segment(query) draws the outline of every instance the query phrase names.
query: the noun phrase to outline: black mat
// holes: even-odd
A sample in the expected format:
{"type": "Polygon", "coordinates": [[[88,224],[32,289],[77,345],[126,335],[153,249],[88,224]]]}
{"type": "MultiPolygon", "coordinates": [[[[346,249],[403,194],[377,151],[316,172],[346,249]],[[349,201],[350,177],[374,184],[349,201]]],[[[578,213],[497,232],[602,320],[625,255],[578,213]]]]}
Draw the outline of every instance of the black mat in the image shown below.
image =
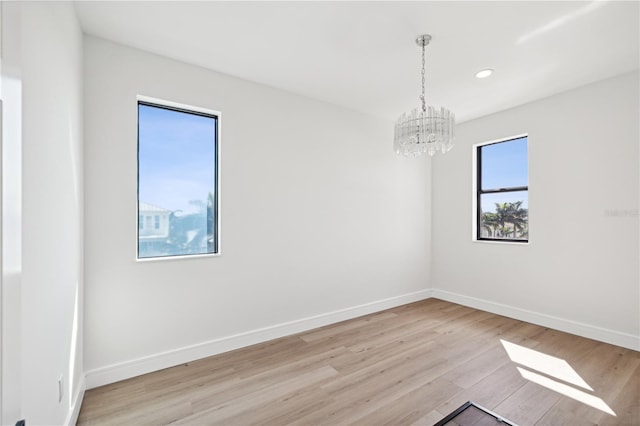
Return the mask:
{"type": "Polygon", "coordinates": [[[468,401],[434,425],[435,426],[502,426],[506,425],[513,426],[517,426],[516,424],[493,412],[470,401],[468,401]]]}

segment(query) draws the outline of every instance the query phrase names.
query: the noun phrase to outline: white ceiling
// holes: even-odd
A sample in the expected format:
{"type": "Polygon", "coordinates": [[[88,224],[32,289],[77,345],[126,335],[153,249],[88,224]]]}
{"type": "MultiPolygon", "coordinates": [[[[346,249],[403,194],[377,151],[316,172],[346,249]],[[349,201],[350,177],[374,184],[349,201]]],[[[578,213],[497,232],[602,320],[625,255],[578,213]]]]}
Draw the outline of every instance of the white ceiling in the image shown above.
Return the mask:
{"type": "Polygon", "coordinates": [[[449,107],[461,122],[639,68],[639,1],[530,1],[492,2],[488,1],[356,2],[226,2],[144,1],[96,2],[76,2],[79,20],[86,33],[207,68],[392,120],[402,113],[419,105],[420,75],[420,51],[413,41],[418,34],[429,33],[433,38],[427,49],[427,103],[449,107]],[[484,68],[495,68],[494,76],[482,80],[475,78],[475,73],[484,68]]]}

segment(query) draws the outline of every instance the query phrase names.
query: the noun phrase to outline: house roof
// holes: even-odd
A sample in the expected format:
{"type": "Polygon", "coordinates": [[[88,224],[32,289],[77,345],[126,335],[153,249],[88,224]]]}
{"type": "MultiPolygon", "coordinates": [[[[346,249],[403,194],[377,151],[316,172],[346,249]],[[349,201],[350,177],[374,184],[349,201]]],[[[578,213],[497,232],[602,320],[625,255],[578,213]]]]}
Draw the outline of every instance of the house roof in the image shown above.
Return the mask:
{"type": "Polygon", "coordinates": [[[138,211],[140,212],[144,212],[165,213],[170,213],[173,211],[168,209],[167,209],[150,204],[143,202],[140,201],[138,204],[138,211]]]}

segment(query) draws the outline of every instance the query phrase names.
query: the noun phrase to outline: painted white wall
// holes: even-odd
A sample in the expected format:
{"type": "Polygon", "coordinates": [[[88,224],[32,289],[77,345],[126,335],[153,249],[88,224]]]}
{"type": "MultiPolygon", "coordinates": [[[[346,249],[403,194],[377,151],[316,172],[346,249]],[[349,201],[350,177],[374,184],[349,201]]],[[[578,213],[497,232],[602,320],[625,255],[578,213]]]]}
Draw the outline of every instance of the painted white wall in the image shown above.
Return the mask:
{"type": "Polygon", "coordinates": [[[1,91],[0,95],[3,103],[2,144],[2,292],[2,413],[1,424],[14,424],[21,416],[21,321],[20,317],[21,293],[21,213],[21,124],[22,98],[20,68],[20,7],[19,3],[1,3],[2,13],[2,66],[0,79],[1,91]]]}
{"type": "Polygon", "coordinates": [[[640,334],[639,249],[638,203],[639,195],[639,74],[633,72],[459,125],[456,146],[447,156],[446,161],[433,162],[433,230],[432,285],[449,299],[543,322],[571,331],[637,348],[640,334]],[[472,242],[472,145],[524,133],[529,135],[529,179],[530,245],[521,245],[472,242]]]}
{"type": "MultiPolygon", "coordinates": [[[[3,308],[3,286],[4,276],[3,257],[3,234],[2,229],[3,207],[3,193],[2,189],[3,175],[2,171],[4,167],[0,166],[0,423],[2,422],[3,404],[3,383],[2,379],[3,375],[3,359],[4,357],[2,353],[3,331],[3,320],[2,316],[3,308]]],[[[3,80],[2,65],[3,61],[2,44],[3,23],[2,18],[2,6],[0,3],[0,165],[2,163],[3,133],[2,119],[4,115],[2,111],[2,103],[4,99],[2,87],[3,80]]]]}
{"type": "Polygon", "coordinates": [[[430,177],[428,161],[400,158],[392,152],[392,123],[299,96],[90,37],[85,37],[85,275],[85,367],[90,377],[93,372],[244,333],[425,290],[428,284],[430,251],[430,177]],[[137,94],[221,111],[221,256],[215,257],[136,263],[136,146],[137,94]]]}
{"type": "Polygon", "coordinates": [[[21,412],[29,425],[62,424],[68,421],[73,410],[74,399],[83,381],[81,310],[83,271],[82,100],[82,36],[71,2],[22,2],[21,7],[20,35],[21,44],[22,118],[22,213],[21,347],[21,412]],[[63,383],[62,401],[58,402],[58,380],[61,376],[63,383]]]}

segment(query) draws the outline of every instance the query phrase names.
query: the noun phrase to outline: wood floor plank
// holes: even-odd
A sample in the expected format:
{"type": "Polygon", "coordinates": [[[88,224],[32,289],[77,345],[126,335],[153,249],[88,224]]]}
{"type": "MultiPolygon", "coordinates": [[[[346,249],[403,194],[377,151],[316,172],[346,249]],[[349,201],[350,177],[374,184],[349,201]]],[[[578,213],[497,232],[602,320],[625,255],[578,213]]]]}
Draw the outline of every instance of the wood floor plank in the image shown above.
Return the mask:
{"type": "Polygon", "coordinates": [[[128,425],[195,424],[240,426],[251,425],[431,425],[470,399],[522,425],[640,425],[640,353],[436,299],[429,299],[188,363],[87,391],[80,412],[78,425],[128,425]],[[510,345],[564,361],[589,385],[591,391],[553,376],[554,371],[520,360],[513,362],[505,348],[510,345]],[[607,414],[567,395],[523,377],[523,371],[545,384],[556,382],[568,394],[580,391],[602,399],[617,415],[607,414]]]}
{"type": "MultiPolygon", "coordinates": [[[[265,392],[275,384],[286,383],[309,371],[314,371],[319,368],[327,367],[335,371],[330,365],[329,367],[322,356],[317,356],[310,359],[294,363],[284,363],[276,368],[264,371],[260,370],[257,374],[240,377],[235,381],[229,381],[215,382],[204,388],[190,399],[195,411],[204,410],[211,406],[218,406],[232,400],[243,398],[246,394],[253,393],[265,392]]],[[[337,352],[341,349],[334,349],[330,352],[337,352]]]]}
{"type": "Polygon", "coordinates": [[[285,381],[276,382],[265,388],[246,393],[233,399],[233,402],[227,402],[212,406],[209,404],[199,407],[193,406],[195,413],[191,415],[171,423],[177,425],[204,424],[230,424],[234,422],[232,419],[235,415],[242,414],[249,410],[255,411],[257,407],[271,403],[289,393],[322,381],[338,374],[336,370],[328,366],[324,366],[298,375],[285,381]]]}
{"type": "Polygon", "coordinates": [[[630,376],[627,382],[621,387],[617,397],[611,401],[610,406],[616,415],[615,417],[602,413],[598,422],[601,425],[631,424],[640,424],[640,366],[638,366],[630,376]]]}
{"type": "Polygon", "coordinates": [[[527,383],[512,364],[507,363],[469,388],[465,389],[453,396],[438,407],[437,410],[443,417],[468,401],[472,401],[484,407],[492,410],[527,383]]]}
{"type": "MultiPolygon", "coordinates": [[[[627,380],[632,380],[640,363],[640,359],[634,356],[634,352],[621,348],[611,349],[609,345],[597,343],[593,350],[589,351],[588,356],[574,361],[572,366],[588,385],[590,389],[578,388],[574,390],[575,398],[564,398],[558,401],[537,424],[542,425],[552,425],[557,424],[558,419],[562,419],[566,425],[580,421],[586,424],[598,424],[607,421],[607,417],[618,417],[618,413],[611,407],[612,402],[616,400],[625,387],[616,385],[627,380]],[[593,359],[598,359],[597,363],[592,362],[593,359]],[[596,403],[595,407],[588,402],[596,403]]],[[[629,383],[625,388],[633,390],[633,383],[629,383]]],[[[640,394],[636,388],[636,403],[640,398],[640,394]]],[[[619,416],[623,417],[626,415],[623,409],[619,416]]]]}
{"type": "MultiPolygon", "coordinates": [[[[324,424],[331,425],[360,423],[362,419],[383,406],[390,405],[401,396],[411,393],[432,382],[430,368],[421,373],[416,369],[417,363],[411,365],[410,369],[400,378],[395,377],[399,369],[386,371],[382,374],[372,376],[360,381],[352,386],[342,388],[336,393],[330,393],[334,396],[335,402],[324,407],[301,419],[293,424],[324,424]]],[[[445,388],[440,386],[441,391],[445,388]]],[[[434,366],[439,364],[434,362],[434,366]]]]}
{"type": "Polygon", "coordinates": [[[405,425],[417,422],[445,400],[459,392],[460,388],[446,379],[438,378],[429,382],[410,392],[403,392],[399,396],[388,403],[381,406],[366,416],[359,419],[356,423],[364,425],[378,424],[383,425],[405,425]],[[411,406],[411,410],[406,408],[411,406]]]}
{"type": "Polygon", "coordinates": [[[534,383],[528,382],[506,398],[505,400],[496,407],[494,411],[506,418],[522,426],[536,424],[546,413],[562,396],[554,391],[541,387],[534,383]]]}
{"type": "Polygon", "coordinates": [[[445,415],[443,415],[439,412],[435,410],[432,410],[411,424],[410,426],[432,426],[445,417],[445,415]]]}
{"type": "Polygon", "coordinates": [[[336,401],[330,394],[319,387],[314,386],[296,390],[285,395],[277,399],[244,411],[233,417],[233,424],[238,425],[274,425],[289,424],[308,415],[313,412],[336,401]]]}
{"type": "Polygon", "coordinates": [[[319,328],[319,329],[305,333],[300,336],[303,341],[310,343],[316,341],[334,337],[335,336],[344,336],[351,332],[358,333],[359,329],[368,326],[375,325],[377,322],[386,320],[390,318],[396,318],[399,316],[395,313],[390,311],[383,311],[385,312],[370,315],[362,318],[349,321],[345,321],[319,328]]]}
{"type": "Polygon", "coordinates": [[[502,348],[496,346],[484,352],[455,368],[442,375],[445,379],[449,380],[462,388],[468,388],[510,361],[502,348]]]}

